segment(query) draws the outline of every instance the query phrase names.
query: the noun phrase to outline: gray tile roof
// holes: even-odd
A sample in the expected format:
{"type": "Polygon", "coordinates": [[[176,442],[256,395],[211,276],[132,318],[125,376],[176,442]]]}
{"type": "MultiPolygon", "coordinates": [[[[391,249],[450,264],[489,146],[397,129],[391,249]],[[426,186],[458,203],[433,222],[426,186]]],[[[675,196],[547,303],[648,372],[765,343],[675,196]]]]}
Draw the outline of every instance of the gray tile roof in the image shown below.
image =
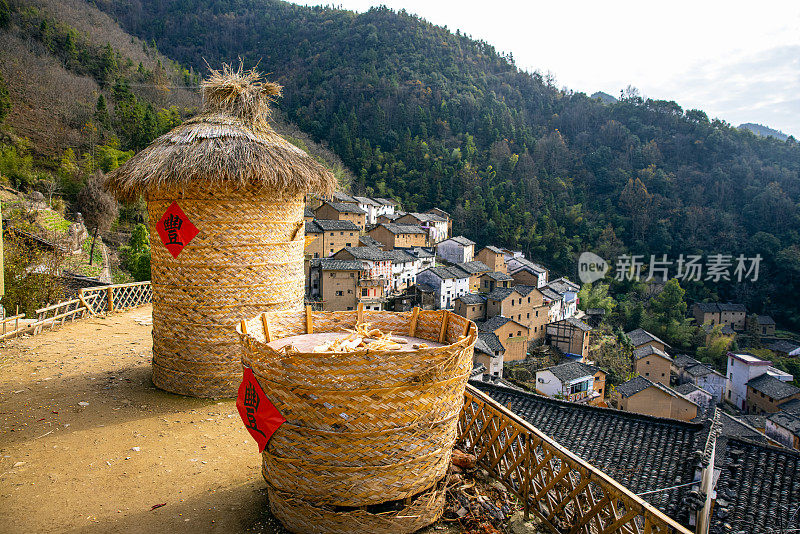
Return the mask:
{"type": "Polygon", "coordinates": [[[386,223],[382,223],[377,226],[382,226],[387,229],[390,233],[395,234],[424,234],[427,232],[423,228],[418,226],[406,224],[386,223]]]}
{"type": "Polygon", "coordinates": [[[546,269],[540,265],[533,262],[523,257],[517,257],[519,258],[514,258],[519,264],[514,270],[515,273],[523,270],[531,272],[538,275],[546,272],[546,269]]]}
{"type": "Polygon", "coordinates": [[[495,254],[503,254],[503,251],[497,247],[493,246],[490,245],[483,248],[490,251],[495,254]]]}
{"type": "Polygon", "coordinates": [[[761,392],[777,400],[785,399],[793,395],[800,393],[800,389],[790,383],[784,382],[766,373],[750,380],[747,385],[756,391],[761,392]]]}
{"type": "Polygon", "coordinates": [[[339,260],[327,258],[323,258],[320,262],[320,266],[322,270],[364,270],[363,264],[357,260],[339,260]]]}
{"type": "Polygon", "coordinates": [[[373,206],[378,206],[381,204],[368,197],[359,196],[355,196],[352,198],[354,198],[361,204],[373,206]]]}
{"type": "Polygon", "coordinates": [[[693,307],[703,313],[717,313],[719,310],[718,304],[711,302],[712,303],[696,302],[693,307]]]}
{"type": "Polygon", "coordinates": [[[501,301],[508,297],[514,292],[514,288],[507,288],[499,287],[496,288],[488,294],[488,299],[492,300],[501,301]]]}
{"type": "Polygon", "coordinates": [[[641,347],[634,350],[633,355],[635,360],[638,360],[647,356],[652,355],[656,355],[668,360],[668,361],[672,362],[673,360],[668,354],[655,347],[651,345],[648,345],[641,347]]]}
{"type": "Polygon", "coordinates": [[[674,359],[674,363],[677,367],[682,368],[686,368],[701,364],[699,361],[685,354],[678,354],[674,359]]]}
{"type": "Polygon", "coordinates": [[[421,223],[434,222],[446,222],[446,219],[439,215],[438,214],[430,213],[409,212],[404,216],[410,216],[416,219],[421,223]]]}
{"type": "Polygon", "coordinates": [[[351,221],[340,220],[315,219],[313,222],[323,231],[349,231],[360,232],[360,227],[351,221]]]}
{"type": "MultiPolygon", "coordinates": [[[[695,468],[694,453],[705,444],[706,434],[703,425],[572,403],[480,383],[472,384],[529,422],[575,454],[606,472],[635,493],[666,488],[693,481],[695,468]]],[[[688,519],[688,508],[681,502],[692,487],[683,487],[647,494],[643,498],[677,520],[686,523],[688,519]]]]}
{"type": "Polygon", "coordinates": [[[483,275],[488,277],[496,281],[513,281],[513,278],[507,274],[497,271],[493,271],[495,272],[490,272],[483,275]]]}
{"type": "Polygon", "coordinates": [[[357,203],[357,199],[349,194],[342,192],[335,192],[333,195],[333,199],[335,202],[346,203],[357,203]]]}
{"type": "Polygon", "coordinates": [[[482,295],[471,293],[460,296],[456,300],[462,301],[465,304],[469,305],[478,304],[482,304],[486,301],[486,297],[482,295]]]}
{"type": "MultiPolygon", "coordinates": [[[[718,438],[716,454],[720,461],[721,469],[716,487],[717,500],[712,513],[709,533],[714,534],[783,532],[788,528],[800,502],[800,453],[729,437],[722,444],[718,438]]],[[[792,528],[800,526],[796,521],[792,528]]]]}
{"type": "Polygon", "coordinates": [[[575,317],[569,317],[563,320],[585,332],[587,331],[591,331],[593,328],[581,320],[575,317]]]}
{"type": "Polygon", "coordinates": [[[789,353],[800,347],[798,344],[785,340],[779,340],[765,346],[766,348],[773,351],[789,353]]]}
{"type": "Polygon", "coordinates": [[[496,316],[483,322],[477,323],[479,331],[488,332],[495,332],[495,331],[509,322],[514,322],[514,323],[524,327],[524,325],[521,325],[517,322],[503,316],[496,316]]]}
{"type": "Polygon", "coordinates": [[[568,362],[545,368],[536,372],[548,370],[559,379],[562,383],[568,383],[580,378],[594,375],[597,371],[596,367],[580,362],[568,362]]]}
{"type": "Polygon", "coordinates": [[[563,294],[567,292],[576,292],[580,290],[580,286],[572,281],[565,277],[561,277],[548,283],[547,286],[549,287],[558,293],[563,294]]]}
{"type": "Polygon", "coordinates": [[[745,414],[738,417],[747,424],[757,429],[765,428],[765,422],[767,417],[763,415],[749,414],[745,414]]]}
{"type": "Polygon", "coordinates": [[[708,376],[706,375],[717,373],[713,369],[708,366],[704,364],[699,364],[686,368],[686,372],[694,377],[708,376]]]}
{"type": "Polygon", "coordinates": [[[746,312],[746,308],[743,304],[733,303],[718,303],[719,310],[725,312],[746,312]]]}
{"type": "MultiPolygon", "coordinates": [[[[498,351],[502,354],[506,351],[496,334],[492,332],[487,332],[479,331],[478,337],[486,346],[491,351],[498,351]]],[[[493,352],[491,352],[488,354],[493,355],[493,352]]]]}
{"type": "Polygon", "coordinates": [[[363,245],[367,246],[371,246],[377,248],[381,248],[385,245],[372,237],[368,235],[364,235],[359,238],[359,242],[363,245]]]}
{"type": "MultiPolygon", "coordinates": [[[[323,203],[323,206],[327,204],[337,211],[341,213],[348,213],[365,214],[365,211],[358,207],[357,203],[343,202],[331,201],[327,201],[323,203]]],[[[315,212],[319,210],[322,206],[320,206],[315,212]]]]}
{"type": "Polygon", "coordinates": [[[469,274],[459,269],[454,269],[450,267],[442,266],[434,266],[436,267],[431,267],[425,270],[429,271],[438,277],[443,280],[450,279],[459,279],[468,278],[469,274]]]}
{"type": "Polygon", "coordinates": [[[399,206],[399,205],[396,201],[389,199],[378,197],[373,197],[373,200],[380,204],[384,205],[393,206],[399,206]]]}
{"type": "Polygon", "coordinates": [[[759,325],[774,325],[775,323],[774,319],[770,316],[766,315],[758,315],[757,320],[759,325]]]}
{"type": "Polygon", "coordinates": [[[636,394],[652,386],[657,388],[673,397],[681,398],[696,405],[696,403],[673,389],[666,386],[658,382],[652,381],[645,377],[640,375],[617,386],[616,391],[624,398],[626,398],[636,394]]]}
{"type": "Polygon", "coordinates": [[[391,259],[393,263],[407,263],[417,261],[417,258],[409,254],[401,249],[397,248],[390,251],[384,251],[384,253],[387,257],[391,259]]]}
{"type": "Polygon", "coordinates": [[[467,262],[459,263],[455,264],[456,266],[470,274],[475,274],[487,272],[491,272],[490,268],[482,262],[476,260],[476,261],[467,262]]]}
{"type": "Polygon", "coordinates": [[[358,247],[346,247],[334,255],[339,256],[344,250],[355,259],[370,261],[390,261],[391,258],[388,257],[384,251],[373,247],[365,246],[358,247]]]}
{"type": "Polygon", "coordinates": [[[783,411],[792,415],[800,417],[800,399],[795,399],[778,404],[778,408],[783,411]]]}
{"type": "Polygon", "coordinates": [[[708,396],[712,395],[701,388],[690,382],[687,383],[679,385],[673,388],[677,392],[683,395],[687,395],[696,391],[704,391],[708,396]]]}
{"type": "Polygon", "coordinates": [[[427,249],[420,247],[407,248],[399,247],[395,248],[400,248],[410,254],[420,259],[427,258],[434,258],[435,254],[427,249]]]}
{"type": "Polygon", "coordinates": [[[641,328],[637,329],[626,333],[626,334],[631,340],[634,346],[638,346],[651,341],[655,341],[665,345],[666,347],[670,346],[662,340],[652,334],[641,328]]]}
{"type": "Polygon", "coordinates": [[[444,241],[453,241],[459,244],[459,245],[466,246],[475,245],[475,242],[474,242],[463,236],[456,236],[444,241]]]}
{"type": "Polygon", "coordinates": [[[314,210],[308,206],[305,206],[304,209],[304,217],[314,217],[314,210]]]}
{"type": "Polygon", "coordinates": [[[777,425],[782,427],[793,433],[795,436],[800,437],[800,417],[795,416],[784,412],[778,412],[770,415],[768,419],[777,425]]]}
{"type": "Polygon", "coordinates": [[[544,287],[538,289],[543,295],[546,298],[552,301],[557,301],[563,299],[562,295],[554,291],[545,285],[544,287]]]}

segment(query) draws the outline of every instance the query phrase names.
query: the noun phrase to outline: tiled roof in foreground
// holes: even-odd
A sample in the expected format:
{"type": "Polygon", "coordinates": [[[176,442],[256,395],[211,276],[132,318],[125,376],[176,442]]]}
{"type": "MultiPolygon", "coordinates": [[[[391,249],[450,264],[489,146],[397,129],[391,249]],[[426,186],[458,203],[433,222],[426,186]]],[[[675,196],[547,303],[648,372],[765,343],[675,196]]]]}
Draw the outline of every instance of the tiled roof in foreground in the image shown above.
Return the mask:
{"type": "Polygon", "coordinates": [[[790,523],[800,504],[800,452],[757,444],[730,437],[724,444],[718,441],[716,454],[721,460],[722,467],[716,488],[717,500],[711,517],[710,534],[786,532],[800,527],[799,512],[794,518],[794,522],[790,523]]]}
{"type": "MultiPolygon", "coordinates": [[[[571,451],[604,471],[635,493],[657,490],[691,482],[700,457],[694,452],[703,450],[708,432],[704,425],[642,415],[562,401],[481,383],[473,383],[476,387],[532,424],[571,451]]],[[[689,507],[681,502],[692,486],[684,487],[643,495],[643,498],[680,522],[688,523],[689,507]]]]}

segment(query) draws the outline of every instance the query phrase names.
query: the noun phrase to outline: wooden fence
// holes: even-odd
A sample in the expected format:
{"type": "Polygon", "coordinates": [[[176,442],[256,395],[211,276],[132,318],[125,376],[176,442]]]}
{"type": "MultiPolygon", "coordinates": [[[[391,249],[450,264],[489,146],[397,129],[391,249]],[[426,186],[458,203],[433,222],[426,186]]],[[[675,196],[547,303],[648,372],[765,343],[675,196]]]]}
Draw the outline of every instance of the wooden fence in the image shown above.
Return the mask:
{"type": "Polygon", "coordinates": [[[36,335],[47,327],[51,329],[68,321],[72,321],[94,315],[104,314],[116,311],[121,311],[146,304],[152,302],[152,290],[150,281],[83,288],[76,298],[65,301],[42,308],[36,310],[37,317],[34,322],[24,322],[20,326],[20,320],[24,320],[25,315],[21,314],[0,320],[2,327],[1,340],[24,334],[36,335]],[[6,328],[13,322],[14,329],[6,328]]]}
{"type": "Polygon", "coordinates": [[[526,518],[533,512],[552,533],[608,534],[618,532],[629,534],[653,534],[670,533],[691,534],[691,532],[634,494],[615,480],[570,452],[526,421],[473,387],[468,385],[465,395],[465,404],[459,419],[459,445],[477,457],[478,463],[497,479],[523,502],[526,518]]]}

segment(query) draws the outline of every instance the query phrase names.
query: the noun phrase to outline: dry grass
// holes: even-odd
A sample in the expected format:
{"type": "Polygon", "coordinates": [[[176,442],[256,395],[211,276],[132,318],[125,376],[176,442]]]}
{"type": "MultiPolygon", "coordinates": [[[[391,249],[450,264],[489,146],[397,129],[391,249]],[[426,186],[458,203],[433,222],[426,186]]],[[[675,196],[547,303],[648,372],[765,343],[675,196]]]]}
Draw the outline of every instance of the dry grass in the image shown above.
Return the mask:
{"type": "Polygon", "coordinates": [[[177,193],[200,186],[223,183],[235,188],[253,184],[272,190],[278,195],[291,195],[313,191],[324,195],[331,194],[336,184],[334,176],[310,156],[284,139],[272,129],[268,122],[270,104],[280,93],[280,85],[262,81],[257,71],[234,70],[226,66],[220,71],[213,71],[203,83],[204,100],[202,113],[162,136],[107,177],[106,187],[122,199],[132,199],[153,190],[173,190],[177,193]]]}

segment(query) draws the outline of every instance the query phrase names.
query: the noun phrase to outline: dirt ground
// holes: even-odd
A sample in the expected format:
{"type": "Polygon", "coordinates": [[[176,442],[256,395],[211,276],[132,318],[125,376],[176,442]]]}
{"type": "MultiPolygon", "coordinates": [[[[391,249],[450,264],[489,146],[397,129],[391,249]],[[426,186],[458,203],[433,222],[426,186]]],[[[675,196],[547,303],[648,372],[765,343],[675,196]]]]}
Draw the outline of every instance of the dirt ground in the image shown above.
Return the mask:
{"type": "Polygon", "coordinates": [[[150,306],[119,314],[72,323],[37,336],[0,343],[0,533],[59,532],[179,532],[285,532],[270,515],[256,445],[242,424],[232,400],[200,400],[169,394],[154,388],[150,377],[151,341],[150,306]]]}

